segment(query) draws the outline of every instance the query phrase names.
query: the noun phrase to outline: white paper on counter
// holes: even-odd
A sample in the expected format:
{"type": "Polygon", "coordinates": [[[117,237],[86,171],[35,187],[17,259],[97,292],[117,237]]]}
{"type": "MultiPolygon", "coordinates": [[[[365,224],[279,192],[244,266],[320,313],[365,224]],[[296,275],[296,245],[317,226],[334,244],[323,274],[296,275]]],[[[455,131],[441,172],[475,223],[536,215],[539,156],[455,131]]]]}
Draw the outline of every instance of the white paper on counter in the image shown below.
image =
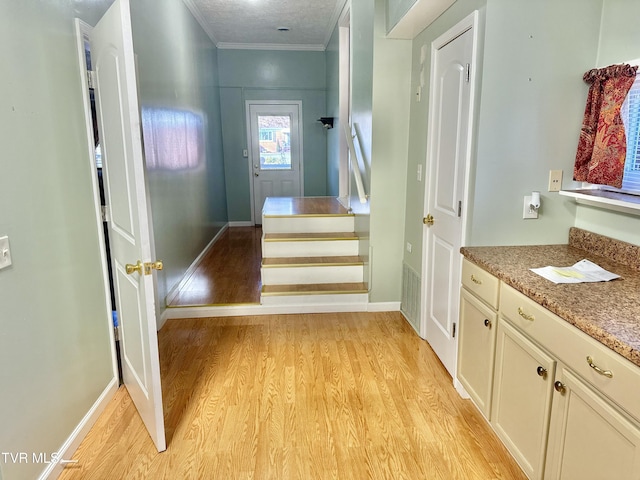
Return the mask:
{"type": "Polygon", "coordinates": [[[570,267],[559,267],[549,266],[540,268],[530,269],[531,271],[556,284],[565,283],[576,283],[597,282],[608,281],[620,278],[620,276],[605,270],[596,264],[584,259],[570,267]]]}

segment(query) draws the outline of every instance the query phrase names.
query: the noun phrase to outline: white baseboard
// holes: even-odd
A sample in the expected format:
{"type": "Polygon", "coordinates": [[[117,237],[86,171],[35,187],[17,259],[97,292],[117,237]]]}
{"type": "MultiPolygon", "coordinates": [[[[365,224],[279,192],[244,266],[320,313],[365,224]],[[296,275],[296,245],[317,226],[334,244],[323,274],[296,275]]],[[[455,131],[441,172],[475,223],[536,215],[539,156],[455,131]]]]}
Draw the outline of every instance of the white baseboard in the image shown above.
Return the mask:
{"type": "Polygon", "coordinates": [[[279,305],[244,304],[225,306],[172,307],[166,310],[163,315],[163,323],[170,319],[195,318],[220,317],[254,315],[292,314],[355,312],[377,312],[400,311],[400,302],[362,303],[354,303],[279,305]]]}
{"type": "MultiPolygon", "coordinates": [[[[57,452],[59,459],[70,459],[107,405],[113,398],[119,386],[117,378],[113,378],[93,405],[85,415],[68,438],[57,452]]],[[[39,480],[52,480],[58,477],[65,468],[65,464],[58,462],[51,462],[40,475],[39,480]]]]}
{"type": "MultiPolygon", "coordinates": [[[[165,298],[165,304],[168,305],[173,301],[180,290],[185,286],[199,265],[203,258],[230,225],[228,222],[220,230],[192,263],[185,272],[182,278],[168,293],[165,298]]],[[[158,325],[158,330],[162,326],[158,325]]]]}
{"type": "Polygon", "coordinates": [[[254,223],[250,221],[235,221],[231,222],[228,222],[228,226],[231,227],[250,227],[254,226],[254,223]]]}
{"type": "Polygon", "coordinates": [[[455,379],[454,377],[454,386],[459,395],[464,399],[469,399],[470,397],[469,395],[463,386],[456,377],[455,379]]]}
{"type": "Polygon", "coordinates": [[[401,302],[369,302],[368,305],[367,311],[372,312],[381,312],[396,311],[400,311],[401,302]]]}
{"type": "Polygon", "coordinates": [[[419,333],[418,331],[412,322],[406,314],[405,312],[400,309],[400,312],[407,322],[416,333],[419,337],[419,333]]]}

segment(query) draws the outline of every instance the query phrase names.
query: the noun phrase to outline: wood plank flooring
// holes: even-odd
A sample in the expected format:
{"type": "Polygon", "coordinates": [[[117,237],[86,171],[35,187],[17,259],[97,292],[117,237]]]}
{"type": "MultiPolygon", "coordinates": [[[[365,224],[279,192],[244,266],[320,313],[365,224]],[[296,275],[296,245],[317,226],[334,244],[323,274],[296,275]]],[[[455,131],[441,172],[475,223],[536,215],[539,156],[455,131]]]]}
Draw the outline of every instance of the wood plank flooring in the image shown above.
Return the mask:
{"type": "Polygon", "coordinates": [[[347,209],[334,197],[268,197],[265,202],[263,212],[265,216],[318,215],[348,215],[347,209]]]}
{"type": "Polygon", "coordinates": [[[171,302],[170,307],[241,304],[260,304],[261,281],[260,268],[262,258],[261,249],[261,242],[262,230],[258,227],[231,227],[225,231],[206,254],[192,276],[171,302]]]}
{"type": "Polygon", "coordinates": [[[73,456],[80,463],[69,466],[60,479],[342,479],[517,480],[526,478],[469,400],[462,400],[452,387],[451,379],[426,343],[418,337],[400,314],[396,313],[353,313],[170,320],[159,333],[159,341],[168,450],[158,455],[125,390],[121,389],[73,456]]]}

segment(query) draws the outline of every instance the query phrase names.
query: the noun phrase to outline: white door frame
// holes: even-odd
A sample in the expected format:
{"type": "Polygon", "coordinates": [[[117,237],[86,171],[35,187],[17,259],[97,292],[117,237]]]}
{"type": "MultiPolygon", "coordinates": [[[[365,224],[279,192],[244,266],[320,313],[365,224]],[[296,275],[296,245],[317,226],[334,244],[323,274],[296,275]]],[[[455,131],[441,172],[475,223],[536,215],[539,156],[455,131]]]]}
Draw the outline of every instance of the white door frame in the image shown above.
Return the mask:
{"type": "MultiPolygon", "coordinates": [[[[477,73],[479,42],[479,11],[474,11],[431,43],[431,62],[429,106],[429,122],[427,144],[426,172],[430,172],[434,154],[435,138],[435,129],[431,128],[438,114],[435,110],[435,91],[433,87],[435,82],[435,60],[437,51],[472,28],[473,41],[472,54],[470,67],[470,90],[467,141],[467,150],[464,157],[465,161],[462,201],[461,222],[461,245],[466,244],[468,225],[468,217],[470,194],[470,184],[472,156],[475,149],[474,136],[474,123],[477,82],[478,77],[477,73]]],[[[421,292],[420,323],[420,336],[426,339],[427,331],[427,287],[429,251],[431,247],[428,243],[426,234],[423,234],[422,265],[421,273],[423,281],[421,292]]],[[[428,184],[425,181],[424,208],[424,217],[430,210],[428,184]]],[[[452,378],[456,379],[457,360],[452,378]]],[[[457,341],[458,335],[456,331],[456,359],[458,346],[457,341]]],[[[461,261],[458,279],[461,272],[461,261]]],[[[458,305],[459,303],[459,288],[458,291],[458,305]]]]}
{"type": "Polygon", "coordinates": [[[254,210],[255,199],[254,182],[254,162],[252,149],[251,126],[251,117],[250,106],[255,105],[294,105],[298,107],[299,115],[298,121],[299,143],[299,177],[301,196],[304,196],[304,166],[303,143],[303,121],[302,100],[246,100],[245,103],[247,148],[248,156],[248,165],[250,192],[251,218],[251,224],[256,225],[256,216],[254,210]]]}
{"type": "Polygon", "coordinates": [[[350,6],[347,2],[338,22],[339,30],[339,103],[338,124],[339,130],[338,134],[339,142],[339,188],[338,195],[340,199],[348,204],[350,197],[350,173],[349,150],[347,139],[344,133],[344,124],[351,125],[351,101],[352,97],[351,90],[352,66],[350,6]]]}

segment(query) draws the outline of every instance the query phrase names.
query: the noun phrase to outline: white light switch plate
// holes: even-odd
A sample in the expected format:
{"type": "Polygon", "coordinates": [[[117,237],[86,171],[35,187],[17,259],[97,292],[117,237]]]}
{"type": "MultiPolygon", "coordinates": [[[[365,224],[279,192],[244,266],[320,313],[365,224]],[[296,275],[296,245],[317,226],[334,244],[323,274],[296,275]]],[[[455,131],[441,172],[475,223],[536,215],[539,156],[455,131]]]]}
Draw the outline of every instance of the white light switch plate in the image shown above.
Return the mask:
{"type": "Polygon", "coordinates": [[[534,209],[532,210],[531,211],[530,206],[532,199],[531,195],[524,197],[523,212],[523,219],[537,219],[538,217],[538,211],[534,209]]]}
{"type": "Polygon", "coordinates": [[[8,267],[12,264],[11,255],[8,236],[0,237],[0,269],[8,267]]]}

